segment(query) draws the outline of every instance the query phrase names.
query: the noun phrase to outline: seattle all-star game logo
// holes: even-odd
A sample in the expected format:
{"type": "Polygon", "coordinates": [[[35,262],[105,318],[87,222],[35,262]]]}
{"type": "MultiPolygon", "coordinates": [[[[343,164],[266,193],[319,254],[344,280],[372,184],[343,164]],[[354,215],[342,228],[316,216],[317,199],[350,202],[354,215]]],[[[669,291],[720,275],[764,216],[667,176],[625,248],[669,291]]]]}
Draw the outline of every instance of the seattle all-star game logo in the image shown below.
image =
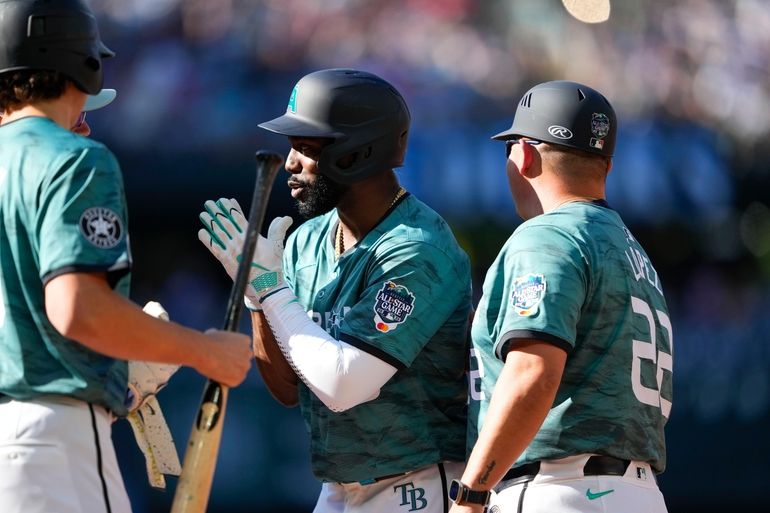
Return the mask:
{"type": "Polygon", "coordinates": [[[530,316],[536,313],[538,306],[542,301],[545,295],[547,287],[545,276],[541,274],[528,274],[523,276],[518,277],[514,280],[510,298],[510,303],[516,313],[521,316],[530,316]]]}
{"type": "Polygon", "coordinates": [[[413,311],[414,307],[415,296],[405,287],[397,284],[391,281],[386,281],[378,292],[376,298],[374,308],[375,315],[374,318],[375,326],[378,331],[385,333],[395,328],[400,324],[404,322],[413,311]]]}

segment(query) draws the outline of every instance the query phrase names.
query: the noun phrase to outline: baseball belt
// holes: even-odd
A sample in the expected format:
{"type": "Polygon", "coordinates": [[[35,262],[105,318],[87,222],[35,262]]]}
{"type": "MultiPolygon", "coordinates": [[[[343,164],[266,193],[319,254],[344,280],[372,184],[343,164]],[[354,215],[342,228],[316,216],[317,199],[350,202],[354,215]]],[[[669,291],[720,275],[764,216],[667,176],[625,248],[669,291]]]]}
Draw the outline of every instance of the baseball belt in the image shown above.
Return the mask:
{"type": "MultiPolygon", "coordinates": [[[[616,476],[623,476],[628,468],[630,461],[609,456],[599,455],[592,455],[587,461],[583,468],[583,476],[590,476],[607,475],[616,476]]],[[[540,471],[541,462],[538,461],[511,468],[503,477],[499,483],[494,489],[497,493],[505,489],[520,483],[532,481],[540,471]]]]}

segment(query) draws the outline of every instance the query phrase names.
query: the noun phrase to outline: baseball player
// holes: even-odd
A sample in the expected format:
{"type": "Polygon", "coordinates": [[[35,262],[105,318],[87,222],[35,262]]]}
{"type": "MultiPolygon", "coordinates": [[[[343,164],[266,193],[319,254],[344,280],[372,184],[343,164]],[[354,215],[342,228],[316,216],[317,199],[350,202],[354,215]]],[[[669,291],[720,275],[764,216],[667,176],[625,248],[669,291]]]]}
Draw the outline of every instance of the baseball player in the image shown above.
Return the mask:
{"type": "MultiPolygon", "coordinates": [[[[264,129],[288,136],[291,146],[286,163],[288,182],[301,214],[309,219],[290,235],[284,252],[283,239],[291,218],[277,218],[257,244],[248,301],[252,309],[258,366],[273,395],[286,406],[299,404],[311,437],[311,456],[314,473],[324,483],[314,512],[445,512],[447,505],[447,483],[461,472],[464,455],[467,392],[465,372],[466,331],[470,307],[470,263],[443,219],[399,185],[393,169],[403,164],[411,118],[404,99],[394,87],[376,75],[358,70],[332,69],[307,74],[294,86],[285,115],[259,125],[264,129]]],[[[233,200],[207,201],[200,238],[233,276],[246,224],[240,209],[233,200]]]]}
{"type": "Polygon", "coordinates": [[[208,377],[235,386],[244,379],[251,361],[250,340],[244,335],[222,332],[205,334],[149,316],[127,299],[131,264],[122,178],[115,157],[101,144],[80,136],[85,125],[77,126],[87,102],[102,102],[103,61],[113,55],[101,42],[95,19],[83,0],[0,0],[0,176],[0,477],[0,510],[4,513],[130,512],[130,507],[110,438],[112,419],[126,414],[128,359],[190,365],[208,377]]]}
{"type": "Polygon", "coordinates": [[[493,137],[506,143],[507,173],[518,214],[525,220],[507,241],[485,277],[482,297],[473,321],[470,372],[469,444],[472,451],[462,478],[451,485],[452,513],[482,512],[494,489],[490,511],[519,513],[592,512],[654,513],[667,510],[655,476],[665,469],[664,426],[670,413],[672,397],[672,329],[659,276],[643,248],[605,199],[605,179],[611,167],[617,132],[616,112],[602,94],[584,85],[565,80],[538,84],[525,94],[517,109],[511,128],[493,137]]]}

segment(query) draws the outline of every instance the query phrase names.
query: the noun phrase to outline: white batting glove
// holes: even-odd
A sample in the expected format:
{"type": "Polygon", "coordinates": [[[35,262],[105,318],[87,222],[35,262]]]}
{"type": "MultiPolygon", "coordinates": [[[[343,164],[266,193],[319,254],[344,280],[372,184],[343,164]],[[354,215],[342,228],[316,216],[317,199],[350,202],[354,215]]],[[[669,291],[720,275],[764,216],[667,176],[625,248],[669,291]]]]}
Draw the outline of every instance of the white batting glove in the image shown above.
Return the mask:
{"type": "MultiPolygon", "coordinates": [[[[181,367],[177,365],[132,360],[128,362],[128,389],[126,399],[126,405],[130,413],[135,411],[145,404],[166,386],[172,375],[181,367]]],[[[144,306],[143,310],[150,315],[168,322],[169,316],[165,309],[157,302],[151,301],[144,306]]]]}
{"type": "MultiPolygon", "coordinates": [[[[171,377],[178,369],[178,365],[154,363],[139,361],[128,361],[128,382],[127,404],[129,411],[127,418],[132,428],[138,445],[145,458],[147,474],[150,483],[154,488],[165,489],[166,485],[164,474],[179,476],[181,472],[181,466],[172,436],[156,397],[157,393],[167,384],[171,377]]],[[[168,321],[169,315],[159,302],[150,301],[142,308],[146,313],[160,319],[168,321]]]]}
{"type": "MultiPolygon", "coordinates": [[[[198,232],[199,239],[222,264],[231,279],[235,279],[242,252],[248,225],[237,200],[222,198],[215,202],[210,200],[204,203],[205,211],[198,216],[205,227],[198,232]]],[[[283,285],[282,260],[285,234],[292,223],[291,216],[274,218],[269,227],[267,239],[259,234],[251,265],[245,296],[246,306],[255,311],[259,311],[259,298],[271,290],[283,285]]]]}

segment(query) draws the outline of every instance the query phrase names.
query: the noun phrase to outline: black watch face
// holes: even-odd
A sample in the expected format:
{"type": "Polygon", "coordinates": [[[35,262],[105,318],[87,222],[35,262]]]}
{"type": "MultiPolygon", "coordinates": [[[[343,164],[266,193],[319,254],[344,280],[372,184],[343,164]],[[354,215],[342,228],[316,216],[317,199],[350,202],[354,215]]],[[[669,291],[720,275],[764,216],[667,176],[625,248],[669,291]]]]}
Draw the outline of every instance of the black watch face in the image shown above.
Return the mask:
{"type": "Polygon", "coordinates": [[[460,484],[457,480],[453,480],[450,485],[449,492],[449,498],[453,501],[457,499],[459,492],[460,484]]]}

